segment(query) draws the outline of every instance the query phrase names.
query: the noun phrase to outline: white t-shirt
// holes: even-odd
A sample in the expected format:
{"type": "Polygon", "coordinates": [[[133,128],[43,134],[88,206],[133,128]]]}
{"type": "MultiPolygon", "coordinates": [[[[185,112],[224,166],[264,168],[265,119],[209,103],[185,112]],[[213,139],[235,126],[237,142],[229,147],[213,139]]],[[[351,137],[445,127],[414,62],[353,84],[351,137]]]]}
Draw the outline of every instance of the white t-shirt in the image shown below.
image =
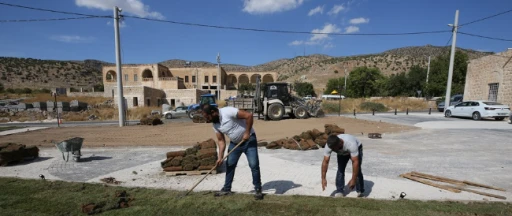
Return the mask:
{"type": "MultiPolygon", "coordinates": [[[[361,146],[361,142],[355,137],[351,135],[347,134],[341,134],[337,136],[344,142],[343,147],[343,148],[336,152],[339,155],[349,155],[349,153],[351,157],[357,157],[359,154],[359,146],[361,146]]],[[[333,151],[333,150],[329,148],[327,144],[326,144],[324,148],[324,156],[330,157],[330,156],[333,151]]]]}
{"type": "MultiPolygon", "coordinates": [[[[234,107],[226,107],[219,109],[219,117],[220,123],[214,123],[213,126],[214,132],[218,133],[222,133],[229,137],[231,142],[238,143],[241,141],[246,130],[246,120],[237,118],[238,109],[234,107]]],[[[251,129],[251,134],[255,133],[254,128],[251,129]]]]}

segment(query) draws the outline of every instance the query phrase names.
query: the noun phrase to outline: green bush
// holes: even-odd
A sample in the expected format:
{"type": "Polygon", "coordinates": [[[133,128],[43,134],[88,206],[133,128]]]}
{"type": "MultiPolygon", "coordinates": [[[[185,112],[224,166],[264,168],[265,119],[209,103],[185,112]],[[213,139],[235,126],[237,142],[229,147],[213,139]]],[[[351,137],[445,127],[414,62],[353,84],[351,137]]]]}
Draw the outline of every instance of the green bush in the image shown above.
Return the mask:
{"type": "Polygon", "coordinates": [[[339,111],[339,104],[329,103],[322,103],[322,109],[324,112],[325,113],[338,113],[339,111]]]}
{"type": "Polygon", "coordinates": [[[374,110],[379,112],[383,112],[388,110],[385,106],[384,104],[372,102],[364,102],[360,104],[360,109],[363,110],[370,111],[374,110]]]}

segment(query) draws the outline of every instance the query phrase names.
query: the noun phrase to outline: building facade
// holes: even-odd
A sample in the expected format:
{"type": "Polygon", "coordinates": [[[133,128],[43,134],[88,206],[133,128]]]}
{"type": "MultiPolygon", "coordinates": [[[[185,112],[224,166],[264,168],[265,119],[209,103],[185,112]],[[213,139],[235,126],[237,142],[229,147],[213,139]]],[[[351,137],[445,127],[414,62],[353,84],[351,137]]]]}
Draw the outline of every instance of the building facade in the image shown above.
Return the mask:
{"type": "Polygon", "coordinates": [[[485,100],[494,101],[512,106],[512,64],[511,60],[512,56],[512,49],[507,51],[471,60],[468,66],[465,85],[464,96],[464,100],[485,100]]]}
{"type": "MultiPolygon", "coordinates": [[[[128,108],[144,106],[160,106],[167,103],[173,107],[178,106],[185,106],[199,102],[200,95],[208,93],[219,95],[223,99],[237,95],[237,89],[239,84],[252,83],[256,83],[257,76],[261,76],[263,82],[273,82],[277,77],[277,73],[273,72],[231,72],[227,73],[222,67],[208,68],[193,68],[189,67],[179,68],[168,68],[159,64],[146,64],[128,65],[122,65],[122,76],[123,94],[128,108]]],[[[102,70],[104,87],[104,96],[112,98],[117,104],[117,77],[116,66],[104,66],[102,70]]]]}

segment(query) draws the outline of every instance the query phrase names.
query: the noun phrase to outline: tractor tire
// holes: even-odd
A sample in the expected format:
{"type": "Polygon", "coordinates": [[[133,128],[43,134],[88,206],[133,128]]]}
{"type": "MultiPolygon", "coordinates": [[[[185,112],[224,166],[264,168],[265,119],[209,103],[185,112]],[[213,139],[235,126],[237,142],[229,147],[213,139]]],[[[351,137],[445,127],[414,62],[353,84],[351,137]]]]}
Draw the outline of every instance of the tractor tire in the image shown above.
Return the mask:
{"type": "Polygon", "coordinates": [[[172,119],[172,114],[169,113],[165,115],[165,118],[168,119],[172,119]]]}
{"type": "Polygon", "coordinates": [[[277,103],[271,104],[268,109],[268,115],[270,119],[275,120],[281,120],[283,116],[285,111],[284,108],[285,107],[280,104],[277,103]]]}
{"type": "Polygon", "coordinates": [[[194,109],[193,111],[192,109],[189,113],[188,111],[188,115],[190,119],[193,119],[193,117],[195,113],[194,109]]]}
{"type": "Polygon", "coordinates": [[[300,106],[296,108],[294,112],[295,116],[299,119],[305,119],[309,117],[309,115],[307,111],[307,108],[303,106],[300,106]]]}

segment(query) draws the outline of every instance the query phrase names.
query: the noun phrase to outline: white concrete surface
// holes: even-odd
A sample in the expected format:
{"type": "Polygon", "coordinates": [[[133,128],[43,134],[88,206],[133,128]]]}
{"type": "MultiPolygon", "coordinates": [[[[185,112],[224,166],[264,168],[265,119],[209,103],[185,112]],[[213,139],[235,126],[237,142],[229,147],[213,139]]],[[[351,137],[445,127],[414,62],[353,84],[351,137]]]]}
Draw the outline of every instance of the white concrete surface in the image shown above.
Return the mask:
{"type": "Polygon", "coordinates": [[[45,129],[48,127],[25,127],[27,128],[16,129],[4,131],[0,132],[0,136],[11,135],[9,134],[23,133],[38,130],[45,129]]]}
{"type": "Polygon", "coordinates": [[[507,121],[498,121],[486,120],[476,121],[468,119],[462,119],[459,121],[428,121],[415,124],[413,125],[424,129],[493,129],[512,130],[512,125],[507,123],[507,121]]]}

